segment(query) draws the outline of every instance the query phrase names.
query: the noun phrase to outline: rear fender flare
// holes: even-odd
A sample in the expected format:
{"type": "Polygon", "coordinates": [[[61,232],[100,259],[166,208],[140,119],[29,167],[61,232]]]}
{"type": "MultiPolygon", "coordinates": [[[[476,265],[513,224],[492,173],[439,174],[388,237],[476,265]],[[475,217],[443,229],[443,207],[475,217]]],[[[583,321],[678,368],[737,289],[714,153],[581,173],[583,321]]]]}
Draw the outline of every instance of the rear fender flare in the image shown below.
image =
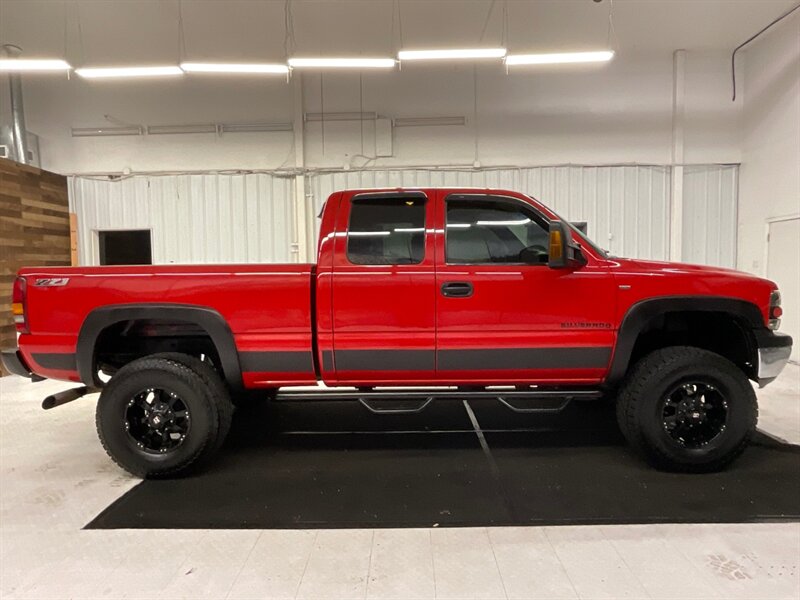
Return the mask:
{"type": "Polygon", "coordinates": [[[622,380],[628,369],[634,347],[640,334],[651,320],[666,313],[683,312],[712,312],[728,314],[750,330],[763,329],[765,326],[761,312],[755,304],[741,299],[711,296],[673,296],[648,299],[636,303],[628,309],[620,325],[615,349],[605,386],[614,386],[622,380]]]}
{"type": "Polygon", "coordinates": [[[232,331],[220,313],[213,309],[204,306],[176,304],[121,304],[101,307],[90,312],[82,324],[77,342],[76,357],[77,368],[81,379],[87,386],[102,387],[103,383],[98,377],[95,361],[95,347],[100,333],[111,325],[130,320],[143,319],[159,319],[189,322],[197,325],[207,332],[217,350],[224,375],[228,385],[235,389],[243,388],[240,362],[232,331]]]}

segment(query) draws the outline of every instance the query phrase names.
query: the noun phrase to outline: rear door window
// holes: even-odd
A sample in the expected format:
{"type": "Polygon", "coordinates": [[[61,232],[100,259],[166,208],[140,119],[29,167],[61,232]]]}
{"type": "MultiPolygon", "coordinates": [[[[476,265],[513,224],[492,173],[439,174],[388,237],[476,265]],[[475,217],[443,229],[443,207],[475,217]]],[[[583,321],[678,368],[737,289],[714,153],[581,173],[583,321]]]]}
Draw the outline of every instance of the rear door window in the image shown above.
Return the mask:
{"type": "Polygon", "coordinates": [[[362,265],[389,265],[418,264],[423,261],[425,252],[425,198],[389,197],[352,199],[347,244],[347,256],[350,263],[362,265]]]}

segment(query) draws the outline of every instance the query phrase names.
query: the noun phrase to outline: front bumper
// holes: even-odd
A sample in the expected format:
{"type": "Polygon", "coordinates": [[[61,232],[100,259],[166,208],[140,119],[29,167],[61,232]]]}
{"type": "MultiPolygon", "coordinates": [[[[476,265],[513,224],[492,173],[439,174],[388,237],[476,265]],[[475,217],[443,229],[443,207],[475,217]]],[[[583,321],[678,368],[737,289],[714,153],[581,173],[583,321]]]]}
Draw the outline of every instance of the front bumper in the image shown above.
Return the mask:
{"type": "Polygon", "coordinates": [[[758,347],[758,384],[762,387],[772,382],[782,372],[790,357],[792,350],[792,338],[787,334],[765,331],[757,333],[756,340],[758,347]]]}
{"type": "Polygon", "coordinates": [[[25,363],[23,358],[18,349],[14,348],[0,351],[0,358],[2,361],[4,368],[10,373],[35,380],[36,376],[32,373],[25,363]]]}

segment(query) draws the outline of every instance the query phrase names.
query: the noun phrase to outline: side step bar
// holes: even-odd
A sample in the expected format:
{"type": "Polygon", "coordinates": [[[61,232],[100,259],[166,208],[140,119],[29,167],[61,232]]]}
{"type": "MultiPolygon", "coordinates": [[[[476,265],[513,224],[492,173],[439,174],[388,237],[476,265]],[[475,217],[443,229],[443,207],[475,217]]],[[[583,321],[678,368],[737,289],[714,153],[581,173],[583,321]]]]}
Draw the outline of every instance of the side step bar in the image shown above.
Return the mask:
{"type": "Polygon", "coordinates": [[[414,414],[421,412],[435,400],[452,400],[491,399],[497,400],[510,410],[517,413],[558,413],[565,409],[573,399],[590,400],[601,398],[603,394],[597,390],[466,390],[415,390],[389,389],[388,390],[314,391],[290,391],[280,392],[275,396],[274,401],[283,402],[308,401],[357,401],[373,414],[391,415],[414,414]],[[534,406],[525,406],[525,402],[532,402],[534,406]]]}
{"type": "Polygon", "coordinates": [[[397,407],[397,404],[391,405],[392,400],[384,400],[383,403],[391,403],[387,406],[380,406],[381,402],[373,404],[369,399],[361,397],[357,399],[361,405],[374,414],[415,414],[421,412],[430,405],[434,398],[432,397],[416,401],[416,405],[412,407],[397,407]]]}
{"type": "MultiPolygon", "coordinates": [[[[573,397],[567,396],[562,399],[560,403],[550,406],[524,407],[513,403],[504,397],[500,396],[496,399],[507,408],[516,413],[558,413],[565,409],[573,399],[573,397]]],[[[557,398],[553,398],[553,400],[557,400],[557,398]]]]}

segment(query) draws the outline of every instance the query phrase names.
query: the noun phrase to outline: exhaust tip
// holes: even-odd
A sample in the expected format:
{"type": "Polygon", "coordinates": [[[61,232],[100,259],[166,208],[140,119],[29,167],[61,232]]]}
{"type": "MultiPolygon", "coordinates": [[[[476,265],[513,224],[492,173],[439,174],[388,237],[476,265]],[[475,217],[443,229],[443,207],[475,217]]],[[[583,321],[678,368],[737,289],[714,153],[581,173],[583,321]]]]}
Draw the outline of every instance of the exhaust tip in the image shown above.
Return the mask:
{"type": "Polygon", "coordinates": [[[48,410],[75,400],[82,397],[91,392],[91,390],[85,386],[82,386],[56,393],[45,397],[42,403],[42,407],[44,410],[48,410]]]}

